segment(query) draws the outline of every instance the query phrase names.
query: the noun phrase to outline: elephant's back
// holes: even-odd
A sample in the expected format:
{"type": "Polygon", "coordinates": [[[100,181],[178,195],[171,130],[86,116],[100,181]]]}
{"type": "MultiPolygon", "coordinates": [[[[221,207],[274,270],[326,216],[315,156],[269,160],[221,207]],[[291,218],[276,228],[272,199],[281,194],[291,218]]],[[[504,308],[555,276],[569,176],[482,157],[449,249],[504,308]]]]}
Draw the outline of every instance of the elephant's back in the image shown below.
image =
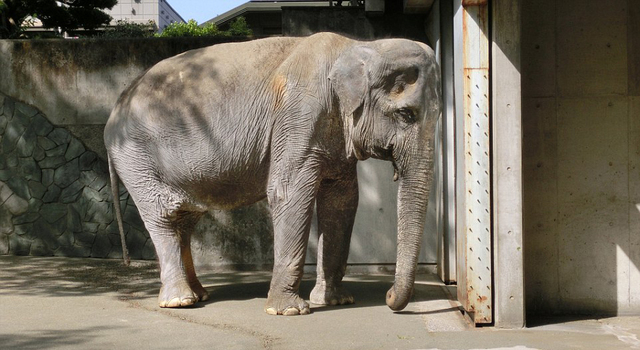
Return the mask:
{"type": "MultiPolygon", "coordinates": [[[[267,118],[280,101],[278,94],[281,83],[282,76],[276,73],[291,54],[303,42],[317,40],[313,37],[344,38],[335,34],[323,33],[306,38],[269,38],[237,43],[225,43],[188,51],[161,61],[152,67],[135,81],[121,96],[109,119],[108,124],[117,124],[121,127],[133,125],[151,130],[158,128],[172,130],[172,126],[181,130],[185,124],[206,126],[228,132],[227,127],[235,128],[251,125],[254,129],[267,124],[267,118]]],[[[297,68],[308,72],[310,61],[297,68]]]]}
{"type": "Polygon", "coordinates": [[[105,142],[110,154],[115,160],[135,154],[144,154],[144,159],[153,169],[180,186],[218,182],[231,183],[238,178],[265,177],[268,169],[270,130],[267,96],[259,92],[267,79],[268,72],[278,66],[278,56],[285,57],[287,52],[300,39],[286,38],[274,38],[242,43],[222,44],[186,52],[160,62],[135,81],[128,90],[122,94],[105,127],[105,142]]]}
{"type": "Polygon", "coordinates": [[[236,43],[225,43],[188,51],[159,62],[134,81],[130,87],[121,95],[111,118],[118,117],[113,114],[123,114],[128,118],[140,118],[141,123],[160,122],[164,124],[169,123],[178,115],[209,116],[218,109],[224,107],[220,112],[231,111],[234,104],[247,104],[247,92],[255,99],[258,85],[262,84],[278,66],[300,39],[296,38],[267,38],[265,39],[236,43]]]}
{"type": "MultiPolygon", "coordinates": [[[[240,43],[221,44],[186,52],[159,62],[131,85],[121,96],[105,128],[105,143],[119,173],[128,170],[118,164],[128,164],[125,158],[135,159],[143,167],[177,186],[204,189],[211,193],[221,192],[231,184],[241,183],[248,192],[260,191],[265,185],[269,167],[272,120],[275,116],[274,109],[279,108],[278,89],[283,62],[302,49],[307,53],[309,45],[299,45],[303,42],[321,39],[332,41],[334,34],[322,34],[312,38],[270,38],[240,43]],[[212,184],[226,184],[220,189],[212,184]]],[[[310,60],[295,66],[301,75],[310,75],[304,68],[316,61],[310,60]]]]}

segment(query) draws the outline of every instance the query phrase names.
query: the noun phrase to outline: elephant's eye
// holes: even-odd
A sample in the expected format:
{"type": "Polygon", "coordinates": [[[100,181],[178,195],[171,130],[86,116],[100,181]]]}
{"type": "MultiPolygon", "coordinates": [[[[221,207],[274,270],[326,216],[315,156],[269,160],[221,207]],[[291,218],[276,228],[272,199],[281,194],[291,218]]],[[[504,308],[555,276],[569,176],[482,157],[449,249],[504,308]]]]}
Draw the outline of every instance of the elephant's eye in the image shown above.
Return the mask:
{"type": "Polygon", "coordinates": [[[401,108],[396,111],[395,113],[397,117],[401,119],[407,123],[413,123],[417,120],[416,119],[415,115],[412,109],[408,108],[404,107],[406,108],[401,108]]]}

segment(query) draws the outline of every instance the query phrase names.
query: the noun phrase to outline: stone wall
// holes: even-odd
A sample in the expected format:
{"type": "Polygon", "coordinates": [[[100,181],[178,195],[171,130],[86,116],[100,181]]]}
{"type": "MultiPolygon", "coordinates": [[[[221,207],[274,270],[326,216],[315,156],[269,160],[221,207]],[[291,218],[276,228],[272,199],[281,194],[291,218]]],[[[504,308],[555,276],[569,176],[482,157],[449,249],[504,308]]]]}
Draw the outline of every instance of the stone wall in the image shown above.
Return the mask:
{"type": "MultiPolygon", "coordinates": [[[[114,220],[111,189],[106,161],[88,149],[65,128],[53,126],[42,113],[32,107],[0,93],[0,231],[0,254],[7,254],[49,256],[53,255],[82,257],[111,258],[121,258],[122,251],[117,224],[114,220]]],[[[153,246],[135,207],[126,192],[121,187],[120,198],[124,216],[127,243],[133,259],[153,259],[155,255],[153,246]]]]}
{"type": "MultiPolygon", "coordinates": [[[[0,40],[0,166],[0,254],[113,258],[121,258],[122,250],[114,212],[105,150],[102,138],[102,130],[116,99],[132,80],[158,61],[190,49],[231,41],[248,40],[241,38],[180,38],[174,39],[65,40],[0,40]]],[[[155,251],[137,211],[125,188],[120,186],[120,198],[125,224],[126,241],[132,259],[155,259],[155,251]]],[[[199,227],[222,227],[205,242],[241,245],[242,240],[229,238],[234,230],[208,218],[199,227]]],[[[244,259],[252,263],[265,257],[261,250],[269,252],[270,244],[263,244],[266,248],[248,249],[245,241],[244,250],[255,259],[244,259]]],[[[241,259],[226,259],[224,253],[216,257],[221,263],[232,264],[241,259]]],[[[202,240],[194,239],[195,243],[202,247],[202,240]]]]}
{"type": "MultiPolygon", "coordinates": [[[[110,258],[122,258],[121,241],[113,209],[113,199],[107,162],[95,152],[87,149],[80,140],[63,127],[54,126],[41,112],[31,106],[0,93],[0,254],[110,258]]],[[[252,206],[231,211],[211,211],[199,223],[193,239],[194,258],[197,264],[239,268],[261,268],[272,264],[273,248],[270,217],[266,203],[261,202],[252,206]]],[[[119,192],[127,246],[132,259],[155,259],[154,247],[135,206],[124,186],[120,185],[119,192]]]]}

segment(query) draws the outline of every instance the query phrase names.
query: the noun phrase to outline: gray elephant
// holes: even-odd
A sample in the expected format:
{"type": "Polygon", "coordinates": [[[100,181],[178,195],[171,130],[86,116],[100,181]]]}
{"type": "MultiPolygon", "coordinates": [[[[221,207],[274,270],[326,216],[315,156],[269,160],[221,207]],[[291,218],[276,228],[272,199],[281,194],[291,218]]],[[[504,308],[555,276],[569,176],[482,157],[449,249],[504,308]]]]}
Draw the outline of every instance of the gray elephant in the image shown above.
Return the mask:
{"type": "MultiPolygon", "coordinates": [[[[160,266],[162,286],[159,296],[159,307],[187,306],[209,297],[196,276],[190,249],[190,236],[199,218],[209,209],[230,209],[254,203],[266,197],[270,207],[274,230],[274,268],[265,310],[269,314],[295,315],[310,313],[309,305],[298,295],[313,211],[316,205],[319,231],[317,281],[310,297],[312,303],[329,305],[353,303],[353,297],[341,284],[346,268],[351,234],[358,202],[356,162],[370,157],[392,161],[399,184],[398,203],[398,247],[395,283],[385,298],[390,309],[401,310],[406,306],[412,293],[427,204],[428,141],[440,111],[439,71],[432,49],[421,43],[400,39],[359,42],[336,34],[321,33],[304,38],[269,38],[241,43],[222,44],[186,52],[158,63],[139,78],[121,95],[107,123],[104,136],[114,192],[117,197],[118,176],[132,196],[155,246],[160,266]]],[[[121,217],[118,201],[114,201],[119,222],[121,217]]]]}

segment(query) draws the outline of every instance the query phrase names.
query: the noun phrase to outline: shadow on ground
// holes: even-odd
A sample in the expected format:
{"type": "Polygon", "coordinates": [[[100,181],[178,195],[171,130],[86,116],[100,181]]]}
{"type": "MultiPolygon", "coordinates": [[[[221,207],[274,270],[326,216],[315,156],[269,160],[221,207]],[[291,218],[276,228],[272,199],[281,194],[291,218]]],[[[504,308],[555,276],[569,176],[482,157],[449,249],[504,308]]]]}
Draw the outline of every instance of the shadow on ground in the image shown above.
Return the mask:
{"type": "Polygon", "coordinates": [[[18,293],[25,295],[38,295],[50,297],[84,296],[115,292],[130,294],[137,293],[146,294],[160,287],[158,270],[156,262],[134,261],[128,268],[119,260],[68,258],[62,258],[54,257],[50,258],[19,256],[1,256],[0,261],[0,277],[3,281],[0,295],[18,293]]]}
{"type": "Polygon", "coordinates": [[[24,350],[37,349],[59,349],[71,347],[82,347],[82,344],[86,344],[95,336],[106,331],[118,331],[118,329],[124,327],[113,327],[95,326],[80,329],[66,330],[33,330],[27,331],[27,334],[6,334],[0,333],[0,343],[4,349],[20,349],[24,350]]]}
{"type": "MultiPolygon", "coordinates": [[[[89,296],[110,293],[118,293],[119,297],[129,300],[144,299],[156,296],[160,288],[159,271],[156,261],[133,261],[129,267],[123,265],[120,260],[28,257],[20,256],[0,256],[0,277],[3,281],[0,295],[16,294],[49,297],[89,296]]],[[[200,280],[210,294],[210,301],[196,304],[198,308],[205,307],[209,304],[224,301],[239,301],[255,299],[266,299],[269,288],[271,272],[260,271],[215,273],[200,269],[199,274],[200,280]]],[[[356,303],[352,305],[326,307],[312,304],[314,313],[349,308],[359,308],[385,305],[385,296],[393,281],[393,276],[381,275],[350,275],[345,278],[344,285],[354,295],[356,303]]],[[[412,302],[449,299],[434,275],[418,275],[412,302]]],[[[301,297],[307,299],[315,284],[315,274],[306,274],[300,288],[301,297]]],[[[436,310],[428,312],[446,312],[451,310],[436,310]]],[[[415,312],[405,312],[399,314],[415,314],[415,312]]]]}

